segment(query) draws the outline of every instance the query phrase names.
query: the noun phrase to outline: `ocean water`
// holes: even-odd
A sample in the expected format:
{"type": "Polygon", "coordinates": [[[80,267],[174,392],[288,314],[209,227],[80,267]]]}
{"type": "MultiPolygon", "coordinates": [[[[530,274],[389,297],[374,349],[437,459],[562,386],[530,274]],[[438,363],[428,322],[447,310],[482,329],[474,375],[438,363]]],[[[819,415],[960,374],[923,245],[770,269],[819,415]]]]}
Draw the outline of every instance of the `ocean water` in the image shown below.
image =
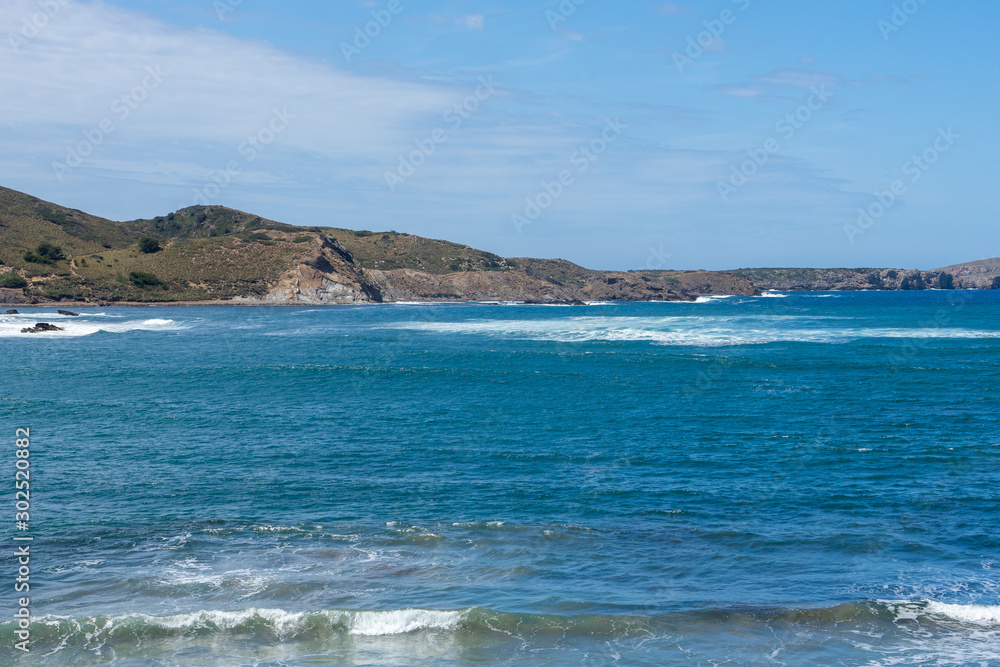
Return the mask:
{"type": "Polygon", "coordinates": [[[0,464],[11,487],[0,531],[0,665],[852,665],[998,665],[1000,653],[1000,292],[923,292],[919,293],[796,293],[665,303],[553,307],[481,304],[306,308],[176,307],[87,309],[78,319],[35,308],[0,318],[0,422],[6,435],[0,464]],[[31,653],[15,651],[14,434],[18,427],[31,428],[31,653]],[[65,332],[27,336],[18,331],[41,320],[65,327],[65,332]]]}

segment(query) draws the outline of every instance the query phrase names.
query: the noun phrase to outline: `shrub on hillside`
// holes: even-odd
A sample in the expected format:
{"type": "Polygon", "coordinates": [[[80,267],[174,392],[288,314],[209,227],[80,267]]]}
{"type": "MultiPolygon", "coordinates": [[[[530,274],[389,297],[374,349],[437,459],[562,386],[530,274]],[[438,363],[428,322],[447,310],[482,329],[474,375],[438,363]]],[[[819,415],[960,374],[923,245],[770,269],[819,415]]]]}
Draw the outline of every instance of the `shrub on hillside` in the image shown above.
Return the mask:
{"type": "Polygon", "coordinates": [[[139,242],[139,248],[142,253],[147,254],[152,254],[158,252],[162,249],[158,241],[155,239],[146,237],[139,242]]]}
{"type": "Polygon", "coordinates": [[[145,272],[138,272],[134,271],[129,273],[129,281],[137,287],[143,288],[147,287],[158,286],[163,284],[159,278],[153,274],[145,272]]]}
{"type": "Polygon", "coordinates": [[[40,243],[36,250],[37,255],[49,261],[54,262],[64,259],[65,257],[60,247],[49,243],[40,243]]]}
{"type": "Polygon", "coordinates": [[[28,286],[28,282],[18,274],[11,271],[0,278],[0,287],[14,289],[20,289],[28,286]]]}
{"type": "Polygon", "coordinates": [[[65,258],[61,248],[52,244],[46,243],[39,244],[34,252],[30,251],[25,252],[23,256],[24,260],[31,263],[46,264],[55,264],[56,262],[65,258]]]}

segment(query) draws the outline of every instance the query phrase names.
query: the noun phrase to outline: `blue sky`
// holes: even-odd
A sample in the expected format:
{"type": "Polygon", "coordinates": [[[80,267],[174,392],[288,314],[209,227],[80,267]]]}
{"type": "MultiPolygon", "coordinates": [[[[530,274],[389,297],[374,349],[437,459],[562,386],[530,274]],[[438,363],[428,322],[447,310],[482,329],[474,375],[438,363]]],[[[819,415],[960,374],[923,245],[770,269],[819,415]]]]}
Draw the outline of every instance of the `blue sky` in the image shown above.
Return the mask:
{"type": "Polygon", "coordinates": [[[612,3],[604,1],[265,0],[7,0],[0,9],[0,142],[0,184],[119,221],[162,214],[199,202],[229,206],[293,224],[401,231],[458,241],[509,256],[563,257],[594,268],[730,268],[750,266],[888,266],[929,268],[1000,254],[995,213],[1000,203],[995,181],[1000,134],[997,123],[1000,5],[983,0],[949,3],[939,0],[808,2],[741,0],[612,3]]]}

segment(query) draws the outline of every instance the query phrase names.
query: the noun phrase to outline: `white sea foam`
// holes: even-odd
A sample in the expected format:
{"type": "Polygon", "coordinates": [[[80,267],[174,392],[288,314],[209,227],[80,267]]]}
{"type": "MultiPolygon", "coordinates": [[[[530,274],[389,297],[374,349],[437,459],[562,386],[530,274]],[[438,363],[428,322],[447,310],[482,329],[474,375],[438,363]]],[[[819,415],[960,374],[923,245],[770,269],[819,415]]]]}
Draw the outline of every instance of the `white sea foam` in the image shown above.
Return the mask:
{"type": "Polygon", "coordinates": [[[941,616],[966,624],[988,626],[1000,626],[1000,606],[976,605],[960,605],[929,601],[926,607],[926,612],[933,616],[941,616]]]}
{"type": "Polygon", "coordinates": [[[471,320],[460,322],[427,322],[413,321],[389,325],[393,328],[439,333],[463,334],[558,342],[646,342],[663,345],[690,346],[723,346],[764,344],[778,342],[845,343],[862,339],[1000,339],[1000,331],[951,328],[871,328],[831,325],[828,318],[813,318],[801,316],[689,317],[606,317],[586,316],[546,320],[471,320]]]}
{"type": "Polygon", "coordinates": [[[349,632],[354,635],[375,636],[397,635],[427,629],[449,629],[457,627],[466,613],[455,611],[442,611],[407,609],[405,610],[350,612],[349,632]]]}
{"type": "Polygon", "coordinates": [[[962,625],[991,628],[1000,626],[1000,606],[996,605],[958,604],[946,603],[933,600],[884,600],[880,602],[892,610],[896,621],[913,621],[918,622],[922,619],[928,618],[949,622],[956,622],[962,625]]]}
{"type": "Polygon", "coordinates": [[[94,322],[92,318],[97,316],[89,314],[80,317],[60,316],[47,313],[33,313],[16,315],[0,315],[0,337],[45,338],[43,339],[87,336],[101,332],[121,334],[136,331],[177,331],[190,328],[174,320],[157,318],[141,320],[115,321],[105,321],[115,316],[107,316],[94,322]],[[48,322],[63,329],[63,331],[48,332],[33,334],[22,334],[21,329],[32,327],[39,322],[48,322]]]}
{"type": "Polygon", "coordinates": [[[280,609],[252,608],[238,611],[205,610],[167,616],[155,616],[147,614],[132,614],[114,617],[76,620],[58,616],[45,616],[38,618],[35,622],[51,626],[58,626],[68,623],[78,631],[85,632],[88,639],[95,639],[99,635],[113,636],[117,627],[129,626],[141,632],[141,626],[164,629],[182,633],[206,629],[221,631],[240,630],[263,625],[279,636],[293,635],[306,629],[312,623],[320,621],[353,635],[364,636],[388,636],[405,634],[425,630],[448,630],[456,628],[467,615],[468,611],[444,611],[413,609],[356,611],[336,610],[317,612],[292,612],[280,609]]]}

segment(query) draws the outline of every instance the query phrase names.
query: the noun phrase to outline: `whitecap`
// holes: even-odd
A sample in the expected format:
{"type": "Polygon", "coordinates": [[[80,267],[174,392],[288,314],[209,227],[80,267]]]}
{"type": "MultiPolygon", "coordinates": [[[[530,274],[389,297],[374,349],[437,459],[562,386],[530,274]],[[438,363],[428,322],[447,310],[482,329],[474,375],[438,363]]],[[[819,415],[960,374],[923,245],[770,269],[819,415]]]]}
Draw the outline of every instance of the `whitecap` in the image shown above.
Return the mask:
{"type": "Polygon", "coordinates": [[[946,617],[946,618],[968,624],[988,626],[995,626],[1000,625],[1000,606],[992,605],[968,605],[950,604],[934,601],[927,601],[926,611],[929,615],[946,617]]]}
{"type": "Polygon", "coordinates": [[[388,328],[448,334],[459,334],[572,343],[599,342],[645,342],[662,345],[708,347],[765,344],[779,342],[795,342],[841,344],[863,339],[993,339],[1000,338],[1000,331],[951,328],[883,328],[845,327],[827,324],[831,318],[800,316],[767,316],[736,317],[633,317],[619,316],[609,317],[587,316],[537,320],[471,320],[447,322],[410,321],[387,325],[388,328]]]}
{"type": "Polygon", "coordinates": [[[154,319],[108,322],[92,321],[85,317],[74,317],[64,316],[60,318],[45,314],[25,318],[18,316],[0,316],[0,338],[20,337],[25,338],[69,338],[87,336],[102,332],[119,334],[140,331],[160,332],[185,330],[191,327],[171,319],[152,318],[154,319]],[[64,330],[30,334],[22,333],[22,329],[40,322],[50,322],[64,330]]]}
{"type": "Polygon", "coordinates": [[[402,610],[353,612],[349,627],[350,634],[365,636],[382,636],[403,634],[426,629],[451,629],[460,624],[465,612],[406,609],[402,610]]]}

